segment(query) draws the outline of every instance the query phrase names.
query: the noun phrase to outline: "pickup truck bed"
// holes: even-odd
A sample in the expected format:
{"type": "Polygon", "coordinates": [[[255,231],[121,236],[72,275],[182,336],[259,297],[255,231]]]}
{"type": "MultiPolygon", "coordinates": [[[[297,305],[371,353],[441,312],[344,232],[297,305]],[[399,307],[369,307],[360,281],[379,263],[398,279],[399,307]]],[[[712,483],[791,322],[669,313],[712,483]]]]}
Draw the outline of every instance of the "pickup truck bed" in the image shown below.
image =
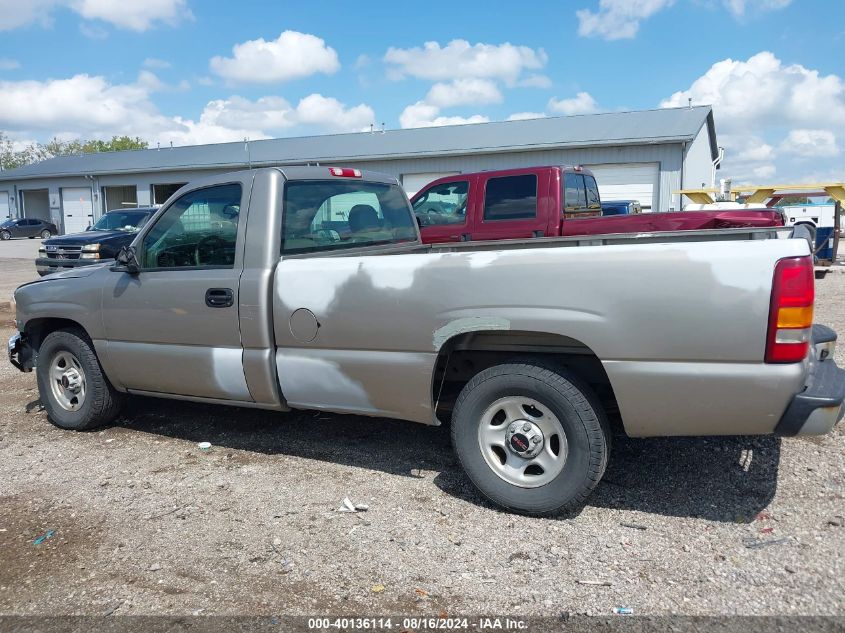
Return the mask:
{"type": "Polygon", "coordinates": [[[216,177],[188,185],[154,216],[112,266],[91,266],[49,276],[16,290],[18,335],[10,342],[10,360],[24,370],[36,368],[40,392],[51,421],[67,429],[89,428],[114,418],[124,392],[278,410],[309,409],[392,417],[431,425],[451,420],[455,450],[468,475],[484,494],[507,508],[530,513],[554,513],[577,506],[599,481],[608,457],[608,412],[618,411],[626,432],[631,436],[826,433],[843,415],[845,376],[829,356],[836,335],[812,330],[813,271],[806,239],[788,239],[781,229],[746,229],[725,233],[598,236],[544,240],[426,246],[421,244],[410,206],[393,178],[350,170],[315,167],[255,170],[216,177]]]}

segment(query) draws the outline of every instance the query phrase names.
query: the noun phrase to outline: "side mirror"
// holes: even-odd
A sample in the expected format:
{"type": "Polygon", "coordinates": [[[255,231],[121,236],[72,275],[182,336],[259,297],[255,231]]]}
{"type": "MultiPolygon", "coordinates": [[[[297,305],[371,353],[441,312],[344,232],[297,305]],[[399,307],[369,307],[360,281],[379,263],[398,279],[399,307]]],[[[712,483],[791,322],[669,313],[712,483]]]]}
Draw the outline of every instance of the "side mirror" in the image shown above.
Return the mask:
{"type": "Polygon", "coordinates": [[[124,272],[131,275],[137,275],[140,271],[140,265],[138,261],[134,247],[130,245],[128,246],[123,246],[119,251],[115,259],[115,263],[111,268],[112,271],[119,272],[124,272]]]}

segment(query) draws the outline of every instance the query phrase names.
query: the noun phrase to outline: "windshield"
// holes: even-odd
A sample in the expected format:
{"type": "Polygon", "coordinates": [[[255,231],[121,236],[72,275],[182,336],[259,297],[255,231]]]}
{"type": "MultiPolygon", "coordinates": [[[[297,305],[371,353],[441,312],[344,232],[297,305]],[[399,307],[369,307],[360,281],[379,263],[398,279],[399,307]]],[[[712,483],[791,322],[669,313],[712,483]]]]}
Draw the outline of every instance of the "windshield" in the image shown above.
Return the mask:
{"type": "Polygon", "coordinates": [[[403,191],[395,184],[353,181],[292,181],[285,185],[282,251],[286,253],[300,253],[415,241],[417,237],[416,224],[403,191]]]}
{"type": "Polygon", "coordinates": [[[111,211],[101,217],[93,226],[93,230],[114,230],[128,232],[137,232],[145,223],[150,216],[149,212],[127,211],[111,211]]]}
{"type": "Polygon", "coordinates": [[[0,227],[4,227],[4,228],[8,227],[13,226],[15,225],[15,221],[10,219],[6,220],[1,223],[0,222],[0,227]]]}

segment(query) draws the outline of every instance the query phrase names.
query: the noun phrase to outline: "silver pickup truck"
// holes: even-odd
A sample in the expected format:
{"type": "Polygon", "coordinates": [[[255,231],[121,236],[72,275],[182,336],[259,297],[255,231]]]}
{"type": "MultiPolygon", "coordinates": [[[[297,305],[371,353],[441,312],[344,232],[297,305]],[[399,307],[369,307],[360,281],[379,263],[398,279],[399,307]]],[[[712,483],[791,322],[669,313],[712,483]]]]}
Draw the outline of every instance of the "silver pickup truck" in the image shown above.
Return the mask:
{"type": "Polygon", "coordinates": [[[10,361],[25,372],[35,368],[40,395],[51,422],[65,429],[86,429],[113,421],[127,393],[277,410],[310,409],[395,418],[433,425],[450,421],[454,448],[471,481],[491,500],[509,509],[534,514],[558,513],[580,505],[603,475],[609,452],[608,415],[620,418],[629,436],[769,434],[787,435],[827,433],[843,415],[845,374],[831,359],[836,334],[812,323],[814,288],[812,260],[805,239],[779,239],[775,229],[753,229],[424,246],[407,199],[394,178],[356,170],[324,167],[282,167],[239,172],[198,181],[181,189],[147,224],[115,262],[57,273],[16,289],[16,334],[9,342],[10,361]]]}

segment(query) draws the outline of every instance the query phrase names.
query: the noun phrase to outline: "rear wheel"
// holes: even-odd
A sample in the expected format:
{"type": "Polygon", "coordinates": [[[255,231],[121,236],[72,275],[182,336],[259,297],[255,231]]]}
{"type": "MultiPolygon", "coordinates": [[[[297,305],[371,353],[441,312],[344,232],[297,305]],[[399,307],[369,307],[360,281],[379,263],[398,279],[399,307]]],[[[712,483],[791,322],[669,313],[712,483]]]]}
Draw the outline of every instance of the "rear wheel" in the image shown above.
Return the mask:
{"type": "Polygon", "coordinates": [[[124,396],[115,390],[103,373],[91,343],[83,331],[76,328],[52,332],[44,340],[39,351],[36,373],[41,400],[52,423],[64,429],[85,430],[109,423],[118,415],[124,396]]]}
{"type": "Polygon", "coordinates": [[[51,231],[46,229],[40,233],[42,239],[49,239],[52,235],[51,231]]]}
{"type": "Polygon", "coordinates": [[[599,482],[605,470],[609,454],[609,434],[605,414],[589,387],[565,371],[531,364],[508,364],[493,367],[481,372],[464,387],[455,406],[452,428],[453,445],[460,462],[476,487],[493,502],[507,509],[530,514],[549,515],[577,509],[599,482]]]}
{"type": "Polygon", "coordinates": [[[11,239],[11,233],[6,230],[2,230],[4,231],[0,231],[0,240],[4,240],[3,241],[11,239]]]}

